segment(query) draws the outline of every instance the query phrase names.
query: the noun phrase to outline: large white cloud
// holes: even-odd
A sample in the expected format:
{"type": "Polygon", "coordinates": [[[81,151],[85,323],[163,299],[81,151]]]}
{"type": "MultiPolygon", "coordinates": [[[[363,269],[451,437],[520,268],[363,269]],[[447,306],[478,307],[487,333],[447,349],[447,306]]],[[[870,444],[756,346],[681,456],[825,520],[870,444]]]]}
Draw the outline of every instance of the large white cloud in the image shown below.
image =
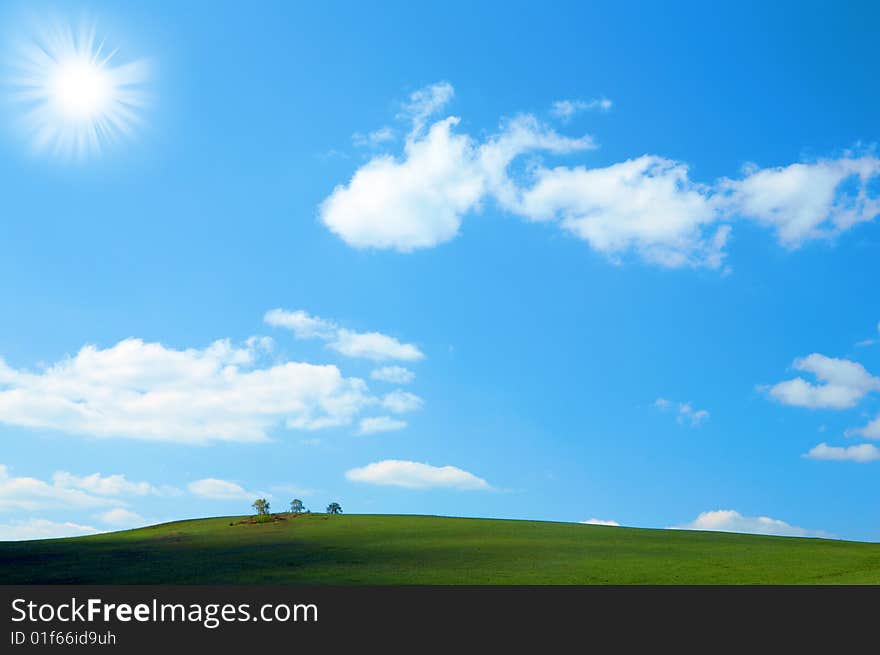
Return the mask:
{"type": "Polygon", "coordinates": [[[785,381],[766,388],[771,397],[784,404],[804,407],[842,409],[853,407],[871,391],[880,390],[880,379],[872,375],[859,363],[844,359],[831,358],[821,354],[814,353],[806,357],[796,359],[792,366],[797,370],[812,373],[821,384],[814,384],[800,377],[785,381]]]}
{"type": "Polygon", "coordinates": [[[395,486],[412,489],[450,488],[460,490],[487,490],[491,488],[488,482],[469,472],[453,466],[438,467],[423,463],[401,460],[385,460],[372,463],[360,468],[355,468],[346,472],[346,478],[352,481],[378,485],[395,486]]]}
{"type": "Polygon", "coordinates": [[[597,251],[612,256],[634,251],[648,261],[669,267],[705,265],[714,268],[720,267],[729,230],[727,226],[716,226],[719,217],[706,189],[692,182],[683,163],[648,155],[602,168],[574,167],[540,168],[535,173],[535,183],[523,192],[516,211],[532,220],[543,221],[555,220],[566,230],[586,241],[597,251]]]}
{"type": "Polygon", "coordinates": [[[0,511],[22,510],[27,511],[46,509],[75,509],[119,505],[123,503],[115,499],[101,496],[68,486],[57,481],[51,483],[32,477],[13,477],[5,465],[0,465],[0,511]]]}
{"type": "Polygon", "coordinates": [[[872,444],[862,444],[843,447],[831,446],[823,442],[814,447],[804,455],[804,457],[817,460],[836,461],[849,461],[861,463],[871,462],[880,459],[880,449],[872,444]]]}
{"type": "Polygon", "coordinates": [[[700,513],[694,521],[689,523],[673,526],[673,529],[750,533],[768,535],[811,537],[832,537],[827,533],[817,530],[811,530],[792,525],[780,520],[764,516],[745,516],[734,510],[713,510],[700,513]]]}
{"type": "Polygon", "coordinates": [[[289,362],[258,366],[258,361],[264,342],[252,339],[239,348],[222,339],[203,349],[177,350],[138,339],[127,339],[107,349],[86,345],[76,354],[34,373],[3,366],[0,370],[0,423],[100,437],[124,437],[203,444],[214,440],[252,442],[268,440],[268,431],[279,424],[292,429],[310,430],[350,423],[364,408],[376,403],[363,380],[343,377],[337,366],[289,362]]]}
{"type": "MultiPolygon", "coordinates": [[[[723,178],[703,185],[692,180],[686,163],[651,153],[597,168],[583,165],[547,167],[539,161],[528,162],[525,173],[515,175],[510,171],[513,161],[531,152],[568,153],[595,147],[591,137],[568,138],[527,114],[502,123],[497,133],[481,140],[456,130],[461,120],[451,115],[428,126],[428,119],[453,96],[452,86],[442,82],[414,94],[407,116],[414,122],[400,158],[390,154],[378,155],[356,170],[348,183],[338,185],[320,206],[320,218],[328,228],[353,247],[391,249],[403,252],[435,246],[457,236],[464,215],[479,210],[485,200],[494,200],[507,211],[530,220],[552,222],[614,260],[631,253],[659,266],[722,268],[731,222],[748,219],[773,228],[784,245],[791,248],[810,240],[835,235],[880,215],[880,199],[871,185],[880,177],[880,158],[849,153],[837,158],[763,169],[751,165],[739,179],[723,178]]],[[[565,120],[579,110],[594,107],[607,107],[609,103],[561,101],[554,106],[553,114],[565,120]]]]}
{"type": "Polygon", "coordinates": [[[418,361],[424,358],[422,351],[413,344],[401,342],[395,338],[378,332],[358,332],[342,328],[332,321],[311,315],[302,310],[291,311],[277,308],[267,312],[264,317],[265,322],[271,326],[285,328],[291,330],[297,339],[319,339],[325,341],[330,348],[348,357],[369,359],[376,361],[391,360],[418,361]]]}
{"type": "Polygon", "coordinates": [[[93,527],[70,522],[54,522],[46,519],[32,518],[31,519],[14,521],[7,524],[0,524],[0,541],[48,539],[79,536],[99,533],[100,531],[93,527]]]}
{"type": "Polygon", "coordinates": [[[870,156],[857,157],[845,156],[839,159],[825,159],[812,163],[797,163],[781,167],[751,170],[742,180],[724,180],[720,186],[729,194],[727,201],[730,210],[772,227],[777,231],[780,242],[787,247],[797,247],[807,240],[831,236],[848,229],[858,223],[871,220],[880,213],[880,199],[869,194],[868,184],[880,174],[880,159],[870,156]],[[847,183],[856,186],[850,190],[847,183]]]}
{"type": "Polygon", "coordinates": [[[407,252],[444,243],[457,235],[464,215],[479,208],[481,201],[491,195],[506,199],[510,196],[511,182],[506,174],[507,168],[516,157],[531,151],[567,152],[594,147],[589,137],[570,139],[560,135],[530,116],[523,116],[505,123],[500,132],[481,143],[468,135],[454,132],[461,119],[452,116],[436,121],[424,134],[419,123],[427,115],[420,113],[414,121],[414,128],[406,139],[402,158],[386,155],[374,157],[356,171],[347,184],[337,186],[320,206],[320,217],[324,224],[347,243],[356,248],[392,249],[407,252]]]}
{"type": "Polygon", "coordinates": [[[359,248],[395,249],[404,252],[436,245],[452,239],[457,234],[463,214],[473,209],[484,194],[484,180],[475,158],[474,147],[469,137],[453,134],[452,129],[459,119],[451,117],[433,124],[425,137],[407,139],[403,160],[388,156],[375,157],[357,171],[347,185],[338,185],[320,207],[321,221],[349,245],[359,248]]]}

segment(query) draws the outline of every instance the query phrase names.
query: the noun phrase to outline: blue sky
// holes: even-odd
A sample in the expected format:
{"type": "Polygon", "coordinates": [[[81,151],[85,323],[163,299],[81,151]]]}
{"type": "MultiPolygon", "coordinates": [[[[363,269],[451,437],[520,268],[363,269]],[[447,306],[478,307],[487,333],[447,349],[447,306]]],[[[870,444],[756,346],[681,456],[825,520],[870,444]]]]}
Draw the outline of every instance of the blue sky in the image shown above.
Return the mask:
{"type": "MultiPolygon", "coordinates": [[[[870,27],[880,17],[870,3],[737,3],[709,9],[699,3],[557,3],[445,3],[436,6],[264,3],[258,11],[226,3],[9,4],[1,13],[4,68],[0,169],[5,204],[0,221],[0,440],[0,539],[80,533],[185,517],[245,513],[258,492],[280,510],[296,495],[316,511],[337,500],[347,512],[422,513],[693,527],[880,540],[880,512],[875,501],[880,432],[880,309],[875,288],[880,259],[877,57],[870,27]],[[84,23],[116,50],[94,79],[117,81],[81,106],[82,78],[31,65],[29,78],[43,96],[21,100],[22,44],[45,43],[48,24],[80,34],[84,23]],[[76,148],[59,137],[108,118],[119,121],[110,139],[76,148]],[[120,111],[121,79],[135,120],[120,111]],[[36,133],[54,135],[39,148],[36,133]]],[[[73,55],[48,38],[57,67],[73,55]]]]}

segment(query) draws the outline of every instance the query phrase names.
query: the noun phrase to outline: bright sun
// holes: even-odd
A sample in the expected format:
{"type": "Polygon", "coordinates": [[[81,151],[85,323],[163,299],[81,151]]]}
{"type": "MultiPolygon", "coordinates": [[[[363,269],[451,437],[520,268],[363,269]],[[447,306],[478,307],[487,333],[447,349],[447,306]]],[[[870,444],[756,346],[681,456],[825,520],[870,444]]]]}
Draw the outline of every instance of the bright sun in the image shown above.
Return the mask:
{"type": "Polygon", "coordinates": [[[35,150],[48,152],[57,156],[80,159],[97,154],[106,146],[132,135],[135,128],[142,122],[146,101],[145,85],[148,77],[147,64],[142,60],[115,66],[113,60],[118,50],[108,50],[104,42],[97,40],[95,26],[85,25],[75,29],[68,24],[55,24],[22,45],[16,58],[15,71],[10,81],[15,97],[24,106],[23,127],[35,150]]]}
{"type": "Polygon", "coordinates": [[[84,58],[61,63],[50,79],[48,89],[59,112],[71,120],[80,121],[92,121],[106,110],[113,96],[113,86],[112,81],[99,64],[84,58]]]}

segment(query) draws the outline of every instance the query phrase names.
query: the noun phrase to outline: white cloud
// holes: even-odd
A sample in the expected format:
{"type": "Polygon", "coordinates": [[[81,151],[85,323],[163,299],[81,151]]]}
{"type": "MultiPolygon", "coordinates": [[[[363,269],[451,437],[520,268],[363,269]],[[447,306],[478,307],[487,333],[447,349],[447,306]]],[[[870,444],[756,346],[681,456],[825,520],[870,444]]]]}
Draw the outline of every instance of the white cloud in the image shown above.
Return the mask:
{"type": "Polygon", "coordinates": [[[51,484],[33,477],[12,477],[6,465],[0,465],[0,511],[21,510],[31,511],[41,509],[74,508],[87,508],[122,504],[118,500],[97,496],[79,489],[70,488],[56,482],[51,484]]]}
{"type": "Polygon", "coordinates": [[[679,414],[677,418],[679,423],[688,423],[693,427],[698,426],[709,419],[710,414],[707,410],[701,409],[695,409],[688,403],[681,403],[679,407],[679,414]]]}
{"type": "Polygon", "coordinates": [[[5,367],[0,373],[0,423],[99,437],[121,437],[203,444],[214,440],[251,442],[268,440],[268,431],[277,425],[306,430],[349,424],[363,408],[375,403],[362,379],[343,377],[336,366],[286,362],[260,368],[256,362],[266,344],[264,340],[248,340],[243,347],[235,347],[227,340],[216,341],[205,349],[176,350],[137,339],[127,339],[107,349],[86,345],[76,354],[34,373],[5,367]]]}
{"type": "Polygon", "coordinates": [[[451,86],[445,85],[441,93],[434,86],[424,93],[411,111],[414,127],[405,141],[403,157],[399,159],[387,154],[375,157],[358,169],[347,185],[338,185],[320,206],[321,221],[352,247],[390,249],[407,252],[444,243],[456,237],[464,214],[478,209],[482,200],[491,195],[504,199],[511,194],[511,183],[506,174],[507,168],[516,157],[529,151],[544,150],[559,153],[595,147],[590,137],[571,139],[560,135],[531,116],[521,116],[505,123],[500,132],[481,143],[467,135],[454,133],[460,119],[452,116],[436,121],[424,132],[423,125],[428,116],[443,106],[451,95],[451,86]]]}
{"type": "MultiPolygon", "coordinates": [[[[543,151],[558,155],[595,148],[592,138],[566,138],[527,114],[502,123],[498,133],[482,140],[454,131],[460,119],[453,116],[440,119],[425,129],[429,116],[441,109],[452,96],[452,87],[446,83],[415,93],[408,114],[414,125],[404,144],[403,156],[378,155],[357,170],[347,184],[339,184],[320,206],[321,221],[352,247],[390,249],[406,252],[447,242],[458,234],[464,215],[480,210],[484,200],[493,199],[505,210],[530,220],[552,222],[615,261],[630,253],[658,266],[722,268],[732,222],[747,219],[775,229],[782,244],[793,248],[808,240],[836,235],[880,214],[880,199],[870,185],[880,176],[880,158],[847,154],[839,158],[766,169],[748,168],[741,179],[723,178],[704,185],[691,180],[687,164],[651,153],[602,167],[568,166],[547,167],[537,160],[529,162],[523,175],[514,176],[509,169],[514,160],[525,154],[543,151]]],[[[564,120],[586,108],[607,108],[611,102],[603,99],[592,101],[560,100],[551,112],[564,120]]]]}
{"type": "Polygon", "coordinates": [[[329,340],[334,339],[339,329],[334,322],[310,315],[306,312],[301,310],[291,311],[277,308],[268,311],[264,316],[264,322],[270,326],[291,329],[297,339],[318,339],[329,340]]]}
{"type": "Polygon", "coordinates": [[[368,435],[382,432],[395,431],[403,429],[407,427],[407,423],[405,421],[386,416],[381,416],[377,417],[370,417],[362,419],[359,426],[358,434],[363,435],[368,435]]]}
{"type": "Polygon", "coordinates": [[[851,434],[859,435],[866,438],[873,439],[880,439],[880,415],[879,415],[866,425],[860,428],[855,429],[851,431],[851,434]]]}
{"type": "Polygon", "coordinates": [[[398,389],[386,394],[381,403],[383,407],[394,413],[399,414],[406,413],[418,410],[424,405],[424,401],[418,396],[412,393],[398,389]]]}
{"type": "Polygon", "coordinates": [[[409,384],[414,380],[415,376],[414,372],[404,367],[398,366],[387,366],[375,369],[370,374],[370,378],[374,380],[386,382],[394,384],[409,384]]]}
{"type": "MultiPolygon", "coordinates": [[[[869,338],[858,342],[856,345],[858,347],[865,347],[874,345],[877,343],[877,339],[869,338]]],[[[877,328],[877,332],[880,333],[880,323],[878,323],[877,328]]]]}
{"type": "Polygon", "coordinates": [[[8,524],[0,524],[0,541],[9,541],[43,539],[70,537],[99,533],[100,531],[90,526],[67,522],[55,522],[43,519],[32,518],[27,520],[15,521],[8,524]]]}
{"type": "Polygon", "coordinates": [[[375,332],[367,333],[359,333],[342,329],[337,332],[336,340],[329,343],[331,348],[348,357],[370,359],[376,361],[389,360],[418,361],[424,357],[423,353],[413,344],[402,343],[390,336],[375,332]]]}
{"type": "Polygon", "coordinates": [[[590,525],[595,525],[615,527],[619,527],[620,525],[617,521],[609,520],[604,520],[596,518],[592,518],[579,523],[590,525]]]}
{"type": "Polygon", "coordinates": [[[823,442],[814,447],[803,456],[811,459],[831,461],[849,461],[861,463],[866,463],[880,459],[880,450],[872,444],[863,444],[844,447],[840,447],[830,446],[823,442]]]}
{"type": "Polygon", "coordinates": [[[107,496],[134,495],[138,496],[167,494],[176,491],[169,488],[160,489],[146,482],[134,482],[127,480],[124,475],[118,474],[106,476],[96,473],[85,476],[76,476],[67,472],[59,471],[52,476],[55,486],[78,489],[98,495],[107,496]]]}
{"type": "Polygon", "coordinates": [[[684,402],[680,402],[674,403],[666,398],[657,398],[654,403],[654,406],[663,411],[669,410],[674,407],[677,415],[676,419],[679,424],[688,424],[692,427],[696,427],[709,420],[710,414],[707,410],[694,408],[690,403],[684,402]]]}
{"type": "Polygon", "coordinates": [[[458,122],[458,118],[451,117],[433,124],[425,136],[412,136],[406,140],[402,161],[387,155],[375,157],[356,171],[347,185],[338,185],[320,207],[320,217],[324,224],[347,243],[356,248],[394,249],[403,252],[434,246],[452,239],[458,232],[463,214],[475,208],[484,193],[484,180],[476,160],[474,145],[468,136],[453,134],[452,129],[458,122]]]}
{"type": "Polygon", "coordinates": [[[522,191],[516,212],[534,221],[558,221],[562,228],[588,243],[597,251],[613,257],[633,251],[647,261],[667,267],[695,266],[720,267],[730,227],[715,225],[719,217],[710,199],[708,189],[689,180],[687,165],[660,157],[646,155],[603,168],[565,167],[536,169],[534,185],[522,191]]]}
{"type": "Polygon", "coordinates": [[[448,82],[442,81],[419,89],[410,94],[408,102],[404,106],[404,110],[402,116],[412,121],[412,133],[421,132],[428,118],[437,113],[450,102],[454,95],[454,87],[448,82]]]}
{"type": "Polygon", "coordinates": [[[266,313],[264,319],[267,324],[292,330],[297,339],[319,339],[327,342],[328,347],[348,357],[370,359],[376,361],[391,360],[418,361],[425,356],[415,344],[403,343],[393,337],[377,332],[369,332],[361,333],[342,328],[332,321],[313,316],[301,310],[291,311],[278,308],[266,313]]]}
{"type": "Polygon", "coordinates": [[[411,489],[450,488],[460,490],[487,490],[492,488],[487,482],[469,472],[453,466],[436,467],[425,463],[399,460],[385,460],[369,464],[365,467],[352,469],[346,472],[346,478],[351,481],[380,485],[396,486],[411,489]]]}
{"type": "Polygon", "coordinates": [[[383,143],[394,140],[395,136],[394,130],[390,126],[385,126],[381,128],[365,134],[357,132],[352,135],[352,141],[356,147],[375,147],[383,143]]]}
{"type": "Polygon", "coordinates": [[[868,184],[880,174],[880,159],[871,156],[855,157],[845,156],[838,159],[825,159],[812,163],[796,163],[787,166],[747,171],[746,178],[739,180],[723,180],[719,185],[728,194],[726,200],[730,210],[774,228],[781,243],[793,249],[808,240],[832,236],[846,230],[859,223],[871,220],[880,213],[880,199],[869,196],[868,184]]]}
{"type": "Polygon", "coordinates": [[[189,491],[193,494],[200,497],[217,500],[252,500],[267,495],[260,492],[255,492],[247,490],[237,483],[225,480],[213,478],[208,478],[191,482],[188,486],[189,491]]]}
{"type": "Polygon", "coordinates": [[[128,528],[135,527],[139,527],[145,525],[147,521],[140,515],[132,511],[122,508],[117,508],[95,515],[103,523],[116,527],[124,527],[128,528]]]}
{"type": "Polygon", "coordinates": [[[869,374],[861,364],[849,360],[832,358],[817,353],[813,353],[807,357],[796,359],[792,366],[797,370],[811,373],[823,384],[813,384],[799,377],[764,388],[772,398],[784,404],[803,407],[843,409],[853,407],[871,391],[880,390],[880,379],[869,374]]]}
{"type": "Polygon", "coordinates": [[[578,99],[570,100],[561,100],[554,102],[550,111],[553,116],[567,122],[576,114],[585,111],[596,109],[603,111],[609,111],[613,104],[611,100],[603,97],[589,100],[582,100],[578,99]]]}
{"type": "Polygon", "coordinates": [[[823,531],[811,530],[791,525],[783,521],[764,516],[744,516],[733,510],[714,510],[701,513],[693,522],[676,526],[671,529],[715,531],[759,534],[768,535],[808,537],[832,537],[823,531]]]}

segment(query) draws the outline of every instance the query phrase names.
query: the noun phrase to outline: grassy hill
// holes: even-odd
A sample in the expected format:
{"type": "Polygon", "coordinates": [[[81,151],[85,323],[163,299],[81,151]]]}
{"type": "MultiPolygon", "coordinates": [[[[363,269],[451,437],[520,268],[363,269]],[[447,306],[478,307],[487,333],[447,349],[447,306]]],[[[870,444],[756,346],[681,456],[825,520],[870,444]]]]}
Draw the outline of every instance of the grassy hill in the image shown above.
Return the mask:
{"type": "Polygon", "coordinates": [[[128,531],[68,539],[0,543],[0,583],[244,584],[248,583],[429,584],[880,584],[880,544],[702,532],[616,528],[564,523],[383,515],[307,515],[267,524],[240,524],[241,516],[176,522],[128,531]]]}

